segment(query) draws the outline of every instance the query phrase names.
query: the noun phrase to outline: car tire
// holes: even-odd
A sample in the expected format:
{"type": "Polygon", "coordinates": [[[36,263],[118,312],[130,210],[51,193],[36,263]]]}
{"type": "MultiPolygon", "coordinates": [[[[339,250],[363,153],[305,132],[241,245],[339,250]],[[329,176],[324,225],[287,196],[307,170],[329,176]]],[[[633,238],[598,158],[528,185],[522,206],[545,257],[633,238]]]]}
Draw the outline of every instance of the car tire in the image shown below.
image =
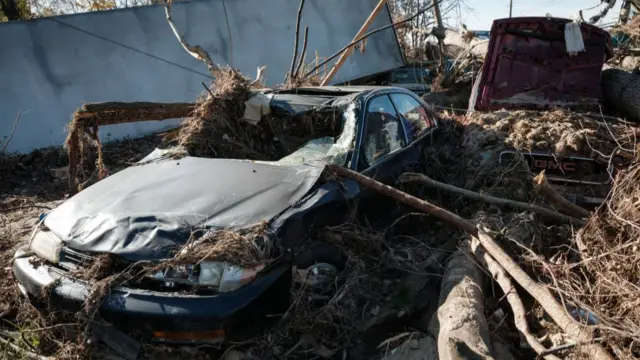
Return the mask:
{"type": "Polygon", "coordinates": [[[296,267],[300,269],[305,269],[315,264],[322,263],[326,263],[336,267],[337,270],[341,271],[345,268],[348,257],[340,248],[328,244],[321,243],[313,245],[308,248],[303,250],[296,255],[295,262],[296,267]]]}
{"type": "Polygon", "coordinates": [[[345,269],[348,257],[342,250],[337,247],[326,244],[316,244],[299,252],[295,258],[294,263],[296,267],[297,282],[308,285],[318,291],[323,292],[332,291],[337,283],[339,273],[345,269]]]}

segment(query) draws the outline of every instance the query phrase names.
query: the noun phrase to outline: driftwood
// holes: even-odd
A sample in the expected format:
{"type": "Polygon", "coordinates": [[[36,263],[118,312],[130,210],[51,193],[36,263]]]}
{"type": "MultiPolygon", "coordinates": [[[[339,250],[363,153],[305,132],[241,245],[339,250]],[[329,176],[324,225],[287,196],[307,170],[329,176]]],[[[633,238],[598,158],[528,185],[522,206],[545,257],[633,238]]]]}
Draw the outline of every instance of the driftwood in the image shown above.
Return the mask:
{"type": "Polygon", "coordinates": [[[100,126],[145,121],[157,121],[175,118],[188,117],[195,108],[196,103],[182,103],[124,102],[87,103],[74,112],[74,117],[69,125],[68,134],[65,143],[69,159],[69,186],[80,190],[81,186],[77,175],[83,166],[88,137],[96,144],[98,174],[100,178],[104,178],[106,171],[104,167],[101,146],[98,132],[100,126]]]}
{"type": "Polygon", "coordinates": [[[83,126],[104,125],[111,125],[144,121],[160,121],[168,119],[187,117],[196,108],[196,103],[167,103],[145,102],[104,102],[102,103],[92,103],[86,104],[81,107],[75,112],[73,121],[81,121],[85,123],[83,126]]]}
{"type": "MultiPolygon", "coordinates": [[[[501,288],[514,313],[514,323],[519,332],[522,339],[525,340],[538,355],[542,355],[547,350],[530,331],[526,318],[526,312],[523,304],[518,294],[516,289],[502,267],[490,256],[482,248],[478,239],[473,238],[471,242],[471,249],[476,258],[484,268],[490,272],[493,278],[501,288]]],[[[560,360],[552,355],[547,355],[544,359],[551,360],[560,360]]]]}
{"type": "Polygon", "coordinates": [[[567,311],[556,299],[548,288],[534,280],[524,271],[516,263],[489,235],[477,229],[471,222],[445,209],[439,207],[358,173],[337,165],[330,165],[329,168],[339,175],[352,179],[362,185],[370,188],[405,204],[421,210],[453,225],[477,238],[485,249],[507,273],[535,299],[566,334],[574,340],[589,343],[580,349],[593,355],[595,360],[613,360],[612,356],[599,344],[590,343],[594,340],[593,332],[590,328],[582,326],[569,316],[567,311]]]}
{"type": "Polygon", "coordinates": [[[480,359],[488,360],[493,359],[490,333],[484,314],[484,295],[482,291],[482,273],[471,256],[469,242],[465,241],[461,245],[459,250],[450,257],[445,270],[441,287],[438,311],[437,315],[439,326],[437,343],[438,347],[439,359],[444,360],[480,359]]]}
{"type": "Polygon", "coordinates": [[[551,209],[522,202],[496,197],[475,192],[436,181],[423,174],[411,173],[404,173],[399,180],[401,182],[419,182],[424,185],[434,188],[460,194],[474,200],[501,206],[505,206],[534,212],[547,217],[580,226],[586,224],[582,220],[561,214],[551,209]]]}
{"type": "Polygon", "coordinates": [[[534,179],[534,185],[536,190],[545,200],[558,209],[563,211],[569,215],[581,218],[587,218],[590,216],[590,212],[583,208],[569,201],[554,190],[549,184],[546,178],[544,170],[543,169],[534,179]]]}

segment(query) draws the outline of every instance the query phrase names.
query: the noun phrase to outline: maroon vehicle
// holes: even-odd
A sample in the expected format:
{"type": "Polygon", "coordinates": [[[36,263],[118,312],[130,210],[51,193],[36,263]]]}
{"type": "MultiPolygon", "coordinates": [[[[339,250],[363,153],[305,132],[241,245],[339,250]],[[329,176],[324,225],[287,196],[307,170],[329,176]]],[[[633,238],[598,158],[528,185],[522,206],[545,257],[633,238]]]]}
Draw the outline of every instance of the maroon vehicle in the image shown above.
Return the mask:
{"type": "Polygon", "coordinates": [[[488,50],[481,75],[476,81],[470,103],[470,109],[487,111],[491,110],[515,108],[545,108],[557,106],[564,107],[599,103],[602,97],[600,81],[602,68],[606,60],[612,56],[611,36],[605,31],[593,25],[584,24],[580,26],[586,51],[571,55],[566,51],[564,26],[571,21],[567,19],[538,17],[522,17],[494,20],[491,31],[488,50]]]}
{"type": "MultiPolygon", "coordinates": [[[[492,25],[487,55],[480,75],[475,82],[469,104],[469,110],[489,111],[503,109],[543,109],[555,107],[572,108],[599,104],[602,98],[601,73],[603,65],[612,55],[611,37],[608,32],[589,24],[581,24],[580,28],[585,50],[576,54],[569,54],[565,41],[565,26],[572,20],[546,17],[522,17],[495,20],[492,25]]],[[[572,201],[586,206],[600,203],[606,195],[610,186],[612,169],[610,164],[603,164],[577,153],[559,160],[547,151],[535,152],[522,153],[533,173],[545,170],[553,186],[566,197],[572,201]]],[[[500,161],[510,161],[520,151],[509,149],[500,154],[500,161]]]]}

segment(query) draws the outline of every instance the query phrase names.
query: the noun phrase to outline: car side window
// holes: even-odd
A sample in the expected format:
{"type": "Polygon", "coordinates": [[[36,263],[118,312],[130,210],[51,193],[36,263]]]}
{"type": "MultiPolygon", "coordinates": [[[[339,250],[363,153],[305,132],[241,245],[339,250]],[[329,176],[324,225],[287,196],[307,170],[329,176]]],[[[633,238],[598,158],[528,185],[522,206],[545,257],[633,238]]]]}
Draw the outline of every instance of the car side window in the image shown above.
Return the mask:
{"type": "Polygon", "coordinates": [[[387,94],[371,99],[368,104],[365,122],[365,130],[359,156],[358,169],[361,170],[372,166],[376,161],[384,156],[402,148],[407,145],[406,142],[402,125],[396,111],[387,94]]]}
{"type": "Polygon", "coordinates": [[[406,94],[397,93],[390,95],[394,105],[405,121],[405,130],[408,135],[409,139],[413,140],[426,129],[435,125],[433,121],[429,116],[424,106],[417,100],[411,96],[406,94]]]}

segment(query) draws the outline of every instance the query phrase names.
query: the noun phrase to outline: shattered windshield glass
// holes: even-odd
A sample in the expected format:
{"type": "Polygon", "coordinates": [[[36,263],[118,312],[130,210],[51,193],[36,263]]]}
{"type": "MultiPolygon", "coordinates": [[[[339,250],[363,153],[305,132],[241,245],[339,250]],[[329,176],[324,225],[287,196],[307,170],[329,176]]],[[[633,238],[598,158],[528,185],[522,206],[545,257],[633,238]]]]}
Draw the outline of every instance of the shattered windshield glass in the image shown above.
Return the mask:
{"type": "Polygon", "coordinates": [[[342,113],[342,121],[343,125],[341,135],[335,139],[332,137],[324,137],[312,139],[292,153],[284,157],[275,163],[279,165],[296,165],[319,161],[325,162],[331,164],[345,165],[348,153],[352,150],[355,142],[356,126],[356,119],[355,104],[351,103],[342,113]]]}

